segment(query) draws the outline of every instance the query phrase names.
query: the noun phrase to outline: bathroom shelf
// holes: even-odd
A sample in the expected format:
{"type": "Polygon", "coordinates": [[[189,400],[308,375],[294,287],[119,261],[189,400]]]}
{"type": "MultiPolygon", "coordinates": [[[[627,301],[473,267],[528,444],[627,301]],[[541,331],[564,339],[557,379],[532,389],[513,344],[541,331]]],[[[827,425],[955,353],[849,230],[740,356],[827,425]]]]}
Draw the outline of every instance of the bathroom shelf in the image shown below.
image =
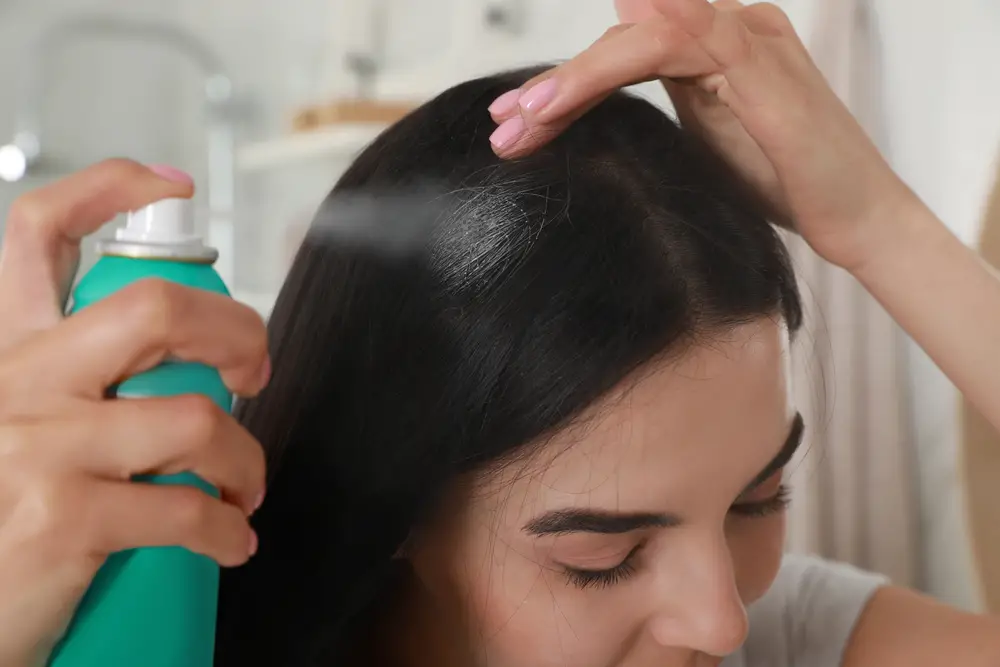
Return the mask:
{"type": "Polygon", "coordinates": [[[387,126],[381,123],[345,123],[318,130],[297,133],[286,136],[260,142],[247,144],[238,149],[236,157],[237,167],[243,171],[262,171],[325,158],[335,158],[348,159],[353,157],[377,136],[387,126]]]}

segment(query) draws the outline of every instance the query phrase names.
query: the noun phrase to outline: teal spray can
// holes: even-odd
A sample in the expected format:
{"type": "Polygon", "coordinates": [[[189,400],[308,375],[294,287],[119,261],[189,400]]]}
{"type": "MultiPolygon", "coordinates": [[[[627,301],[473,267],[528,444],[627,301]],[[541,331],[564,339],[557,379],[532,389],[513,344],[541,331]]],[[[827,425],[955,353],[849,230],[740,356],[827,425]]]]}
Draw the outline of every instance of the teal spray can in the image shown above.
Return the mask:
{"type": "MultiPolygon", "coordinates": [[[[51,657],[49,667],[211,667],[213,661],[219,574],[219,566],[210,559],[178,546],[137,549],[113,554],[98,573],[81,602],[69,629],[51,657]]],[[[228,295],[228,290],[213,266],[218,254],[194,233],[194,217],[189,199],[166,199],[129,214],[126,226],[118,230],[114,240],[98,243],[99,260],[76,286],[70,313],[76,312],[143,278],[157,278],[228,295]]],[[[118,399],[170,396],[195,393],[208,396],[227,412],[231,412],[232,396],[215,369],[199,364],[169,360],[155,368],[125,380],[115,389],[118,399]]],[[[189,472],[176,475],[136,479],[141,483],[193,485],[217,497],[217,490],[189,472]]]]}

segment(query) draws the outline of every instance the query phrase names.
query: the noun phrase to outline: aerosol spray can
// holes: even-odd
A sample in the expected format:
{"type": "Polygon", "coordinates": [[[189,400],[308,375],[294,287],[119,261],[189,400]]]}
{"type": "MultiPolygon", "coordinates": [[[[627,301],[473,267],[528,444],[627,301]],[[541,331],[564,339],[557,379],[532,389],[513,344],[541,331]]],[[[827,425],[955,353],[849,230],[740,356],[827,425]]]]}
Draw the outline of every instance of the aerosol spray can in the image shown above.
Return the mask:
{"type": "MultiPolygon", "coordinates": [[[[50,667],[211,667],[213,661],[219,575],[219,567],[213,560],[178,546],[136,549],[113,554],[102,567],[82,601],[67,632],[50,659],[50,667]]],[[[196,234],[192,205],[188,199],[166,199],[129,214],[126,227],[118,230],[114,240],[98,243],[99,259],[74,290],[71,312],[76,312],[143,278],[157,278],[230,296],[228,290],[213,266],[219,254],[196,234]]],[[[118,399],[201,394],[209,397],[228,413],[232,409],[232,396],[216,370],[201,364],[169,360],[155,368],[120,382],[113,392],[118,399]]],[[[138,478],[141,483],[193,485],[218,498],[218,490],[189,472],[176,475],[138,478]]]]}

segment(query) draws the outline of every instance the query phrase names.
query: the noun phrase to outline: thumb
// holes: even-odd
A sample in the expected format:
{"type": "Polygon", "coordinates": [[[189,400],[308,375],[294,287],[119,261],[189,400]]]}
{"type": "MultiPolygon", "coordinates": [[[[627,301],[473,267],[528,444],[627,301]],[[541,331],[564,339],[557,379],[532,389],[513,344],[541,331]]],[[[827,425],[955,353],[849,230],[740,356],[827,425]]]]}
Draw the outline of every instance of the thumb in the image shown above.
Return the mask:
{"type": "MultiPolygon", "coordinates": [[[[672,80],[665,78],[661,81],[682,123],[689,124],[694,120],[695,106],[703,110],[711,106],[724,106],[713,93],[706,92],[699,79],[672,80]]],[[[737,12],[746,8],[740,0],[715,0],[711,4],[717,9],[724,12],[737,12]]],[[[617,0],[621,2],[644,3],[652,7],[649,0],[617,0]]],[[[727,108],[726,113],[730,113],[727,108]]]]}
{"type": "Polygon", "coordinates": [[[18,198],[11,207],[0,253],[0,348],[14,343],[28,334],[50,327],[61,319],[62,302],[78,261],[80,240],[120,214],[167,197],[191,197],[194,183],[183,173],[164,167],[146,167],[129,160],[115,159],[102,162],[18,198]]]}
{"type": "MultiPolygon", "coordinates": [[[[615,0],[615,9],[620,22],[627,23],[635,23],[662,15],[651,0],[615,0]]],[[[732,11],[742,9],[744,5],[738,0],[714,0],[713,5],[718,9],[724,11],[732,11]]]]}

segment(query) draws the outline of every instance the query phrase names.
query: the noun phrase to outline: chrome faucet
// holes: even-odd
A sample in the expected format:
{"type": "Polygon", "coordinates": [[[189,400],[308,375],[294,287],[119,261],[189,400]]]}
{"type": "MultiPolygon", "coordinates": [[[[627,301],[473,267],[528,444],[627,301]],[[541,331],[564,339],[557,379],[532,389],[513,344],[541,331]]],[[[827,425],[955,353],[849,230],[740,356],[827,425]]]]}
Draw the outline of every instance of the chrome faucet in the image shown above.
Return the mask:
{"type": "Polygon", "coordinates": [[[201,40],[183,29],[163,24],[104,15],[83,15],[57,21],[43,30],[35,40],[31,51],[23,61],[22,91],[17,101],[16,129],[10,142],[0,147],[0,179],[10,182],[19,181],[40,164],[45,145],[41,124],[42,113],[53,59],[73,40],[85,37],[136,41],[167,46],[194,61],[202,70],[204,77],[204,96],[207,125],[208,183],[206,189],[210,219],[209,232],[212,242],[220,251],[219,272],[227,282],[232,280],[231,264],[234,244],[232,228],[235,193],[235,109],[232,80],[226,73],[220,58],[201,40]]]}

